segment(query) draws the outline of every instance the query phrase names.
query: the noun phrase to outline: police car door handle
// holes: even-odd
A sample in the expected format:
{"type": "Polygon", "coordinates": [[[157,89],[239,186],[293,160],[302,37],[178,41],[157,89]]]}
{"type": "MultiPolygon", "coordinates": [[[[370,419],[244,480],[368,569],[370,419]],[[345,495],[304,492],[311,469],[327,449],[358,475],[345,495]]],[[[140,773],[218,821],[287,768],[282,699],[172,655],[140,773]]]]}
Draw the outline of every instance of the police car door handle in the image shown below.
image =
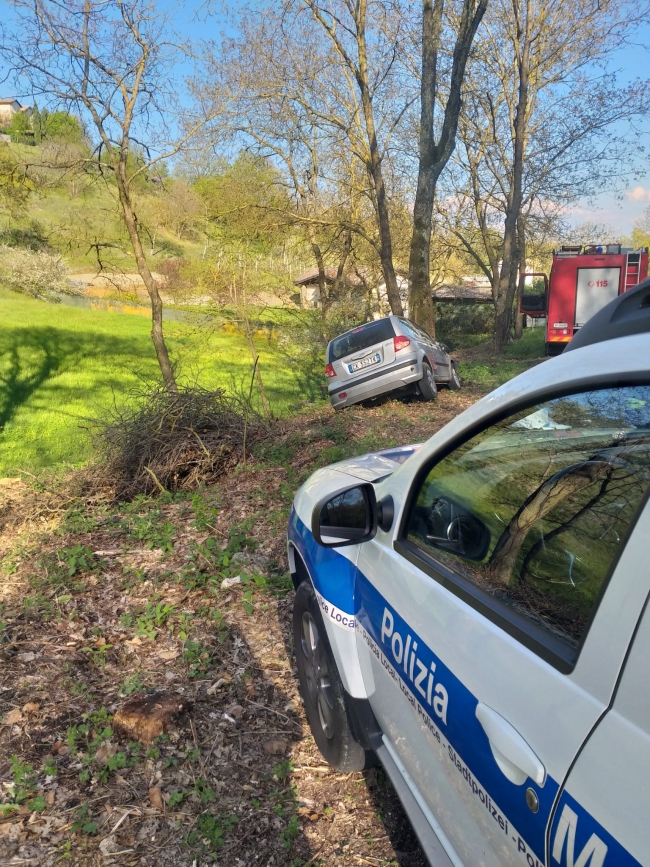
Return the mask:
{"type": "Polygon", "coordinates": [[[487,705],[479,702],[476,711],[476,716],[487,736],[494,759],[500,769],[507,779],[516,785],[522,785],[529,778],[542,787],[545,781],[546,773],[544,765],[521,735],[499,714],[487,705]]]}

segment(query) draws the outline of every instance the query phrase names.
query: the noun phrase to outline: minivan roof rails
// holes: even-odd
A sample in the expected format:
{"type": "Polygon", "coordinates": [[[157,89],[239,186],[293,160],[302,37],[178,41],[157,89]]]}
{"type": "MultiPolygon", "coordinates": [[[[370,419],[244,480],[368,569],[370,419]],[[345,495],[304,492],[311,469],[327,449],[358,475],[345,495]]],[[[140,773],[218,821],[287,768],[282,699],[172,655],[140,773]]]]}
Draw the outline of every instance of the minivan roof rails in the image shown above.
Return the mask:
{"type": "Polygon", "coordinates": [[[615,298],[588,320],[575,334],[566,347],[565,352],[592,344],[616,338],[642,333],[647,333],[649,337],[648,353],[650,367],[650,277],[638,285],[615,298]]]}

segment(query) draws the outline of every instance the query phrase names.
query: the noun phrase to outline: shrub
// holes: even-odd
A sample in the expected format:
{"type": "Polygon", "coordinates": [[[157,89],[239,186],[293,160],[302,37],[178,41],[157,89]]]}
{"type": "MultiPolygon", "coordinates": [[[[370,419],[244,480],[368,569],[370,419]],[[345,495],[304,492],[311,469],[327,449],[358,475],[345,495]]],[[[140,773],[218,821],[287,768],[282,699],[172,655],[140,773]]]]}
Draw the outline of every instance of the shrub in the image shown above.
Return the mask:
{"type": "Polygon", "coordinates": [[[171,394],[161,384],[146,385],[130,396],[130,403],[115,409],[110,417],[97,426],[95,440],[102,459],[97,480],[110,486],[117,500],[131,499],[141,493],[147,494],[166,491],[191,490],[212,482],[237,463],[266,432],[265,422],[238,398],[228,395],[222,390],[209,390],[194,386],[179,386],[177,392],[171,394]]]}
{"type": "Polygon", "coordinates": [[[0,278],[8,288],[38,298],[51,301],[59,301],[59,294],[83,294],[68,280],[68,269],[62,257],[58,254],[21,248],[13,248],[2,244],[0,248],[0,278]]]}
{"type": "Polygon", "coordinates": [[[435,303],[436,321],[436,334],[439,339],[444,340],[455,335],[466,334],[488,334],[493,330],[494,316],[494,307],[490,304],[480,304],[448,303],[435,303]]]}

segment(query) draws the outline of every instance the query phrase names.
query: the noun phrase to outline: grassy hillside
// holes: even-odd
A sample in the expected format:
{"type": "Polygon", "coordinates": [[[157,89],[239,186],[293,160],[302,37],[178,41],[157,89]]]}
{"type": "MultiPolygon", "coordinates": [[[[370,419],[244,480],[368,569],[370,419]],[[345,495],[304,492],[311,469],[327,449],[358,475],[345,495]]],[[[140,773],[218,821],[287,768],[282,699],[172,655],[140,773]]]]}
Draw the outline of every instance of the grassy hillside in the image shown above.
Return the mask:
{"type": "MultiPolygon", "coordinates": [[[[90,444],[82,427],[142,378],[156,377],[158,372],[147,318],[84,310],[44,303],[0,288],[0,475],[15,475],[13,468],[37,469],[63,462],[78,465],[90,455],[90,444]]],[[[248,387],[252,368],[251,354],[243,335],[167,323],[166,332],[172,359],[180,365],[181,376],[198,381],[204,386],[248,387]]],[[[272,343],[260,339],[257,346],[268,396],[275,413],[285,414],[302,398],[294,378],[272,343]]]]}

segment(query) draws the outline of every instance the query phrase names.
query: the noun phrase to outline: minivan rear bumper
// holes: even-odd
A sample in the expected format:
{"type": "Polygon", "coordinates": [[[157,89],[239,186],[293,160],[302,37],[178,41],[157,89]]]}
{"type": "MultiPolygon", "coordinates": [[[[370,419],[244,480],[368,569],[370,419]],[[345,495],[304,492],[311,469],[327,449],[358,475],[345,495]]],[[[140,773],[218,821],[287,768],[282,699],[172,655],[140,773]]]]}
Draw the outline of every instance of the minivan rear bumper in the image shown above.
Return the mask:
{"type": "Polygon", "coordinates": [[[413,356],[392,366],[390,370],[384,371],[379,370],[372,374],[367,374],[354,381],[347,383],[339,381],[331,385],[329,389],[330,402],[334,408],[339,409],[392,391],[407,386],[420,380],[422,376],[422,370],[417,358],[413,356]],[[344,398],[339,397],[340,394],[346,394],[344,398]]]}

